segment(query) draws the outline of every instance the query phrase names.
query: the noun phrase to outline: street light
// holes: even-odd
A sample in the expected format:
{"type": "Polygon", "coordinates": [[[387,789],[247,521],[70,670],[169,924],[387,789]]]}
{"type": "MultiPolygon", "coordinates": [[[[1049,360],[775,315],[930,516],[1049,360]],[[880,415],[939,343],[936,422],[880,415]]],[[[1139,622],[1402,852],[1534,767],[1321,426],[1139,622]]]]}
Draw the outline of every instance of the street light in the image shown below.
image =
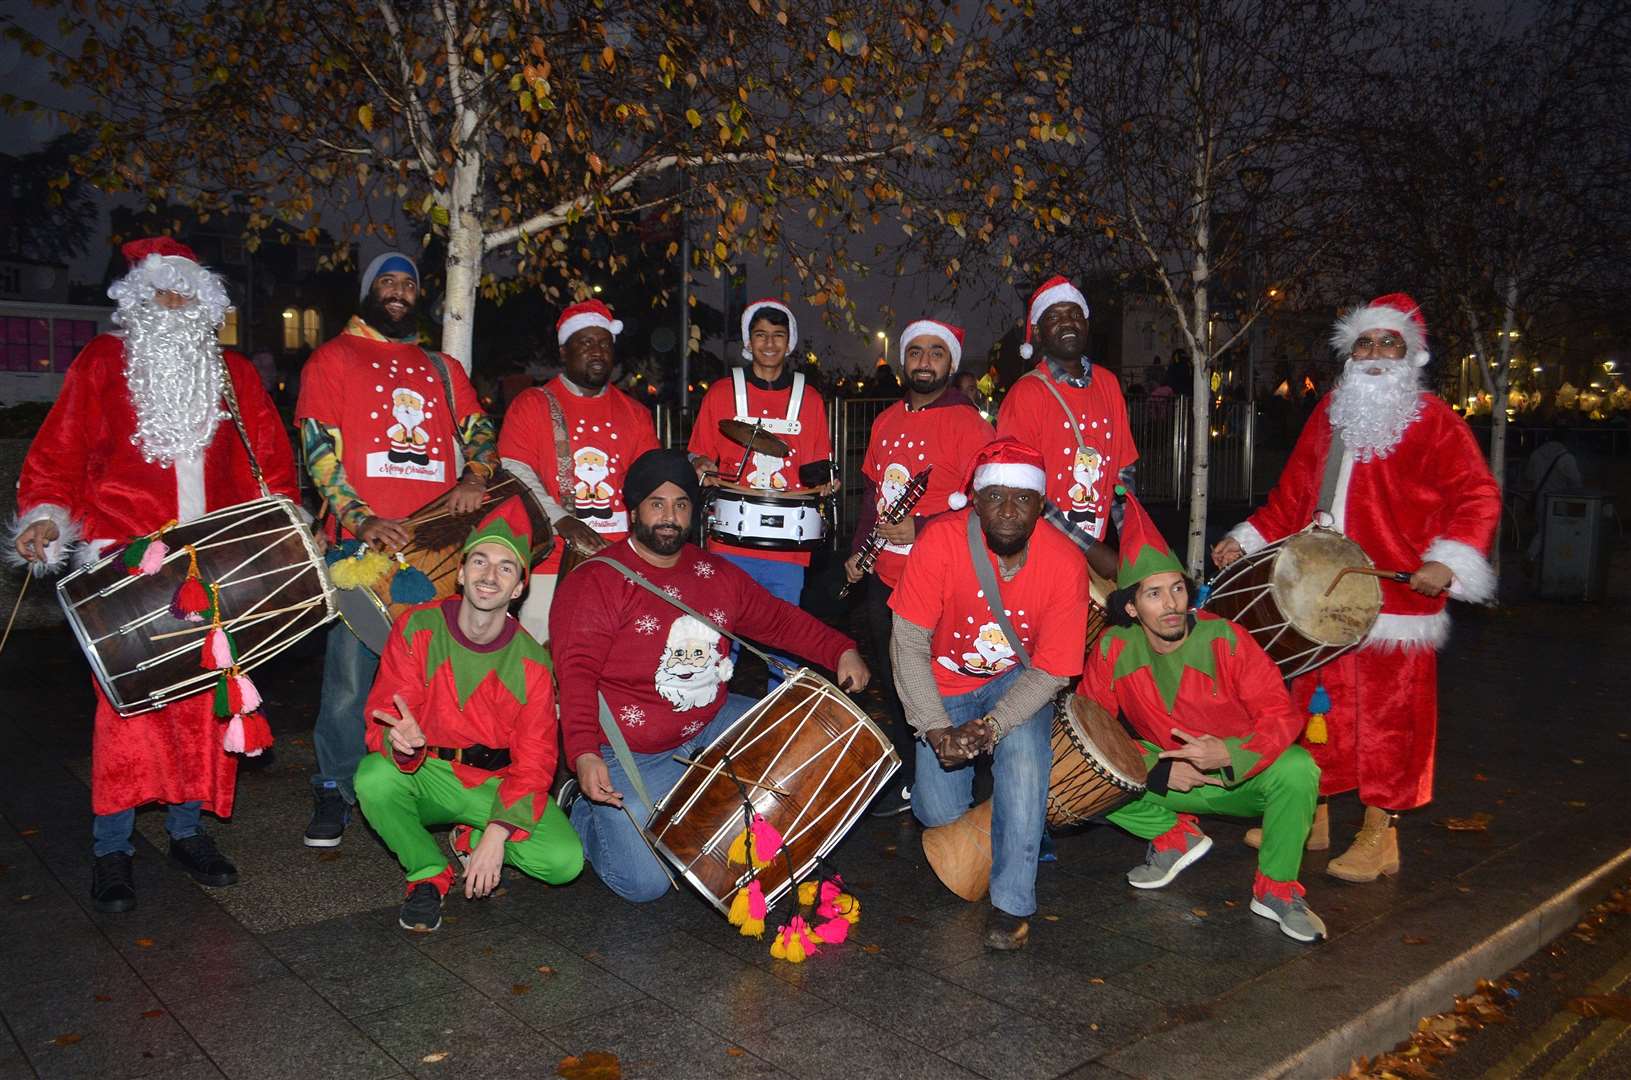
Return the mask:
{"type": "Polygon", "coordinates": [[[884,330],[878,330],[875,335],[878,340],[882,343],[881,347],[883,359],[887,362],[888,356],[888,335],[884,330]]]}

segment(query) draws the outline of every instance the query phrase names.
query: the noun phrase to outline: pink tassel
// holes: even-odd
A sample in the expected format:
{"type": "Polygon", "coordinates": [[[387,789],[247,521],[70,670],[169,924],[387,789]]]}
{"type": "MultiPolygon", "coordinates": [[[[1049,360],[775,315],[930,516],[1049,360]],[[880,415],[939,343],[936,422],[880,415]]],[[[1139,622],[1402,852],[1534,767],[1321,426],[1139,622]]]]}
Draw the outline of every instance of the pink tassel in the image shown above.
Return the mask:
{"type": "Polygon", "coordinates": [[[235,675],[234,680],[241,697],[241,713],[248,713],[253,712],[259,708],[262,703],[262,699],[256,687],[248,677],[243,675],[235,675]]]}
{"type": "Polygon", "coordinates": [[[821,940],[830,944],[841,944],[846,940],[850,925],[849,921],[843,917],[839,916],[828,920],[816,928],[815,933],[821,940]]]}
{"type": "Polygon", "coordinates": [[[231,646],[225,631],[217,626],[208,631],[206,636],[202,666],[207,670],[221,670],[231,667],[234,662],[231,653],[231,646]]]}
{"type": "Polygon", "coordinates": [[[789,930],[801,943],[806,956],[814,955],[819,952],[818,939],[811,933],[808,925],[801,916],[794,916],[789,925],[789,930]]]}
{"type": "Polygon", "coordinates": [[[763,922],[767,913],[767,907],[760,882],[755,878],[748,887],[748,901],[750,918],[763,922]]]}
{"type": "Polygon", "coordinates": [[[783,840],[779,832],[760,815],[755,814],[752,820],[753,850],[756,859],[767,862],[773,859],[783,846],[783,840]]]}
{"type": "Polygon", "coordinates": [[[162,567],[169,550],[162,540],[156,539],[149,544],[138,565],[138,573],[145,575],[153,575],[158,573],[162,567]]]}
{"type": "Polygon", "coordinates": [[[223,749],[229,753],[243,753],[245,748],[245,732],[242,717],[238,715],[234,715],[227,724],[223,740],[223,749]]]}

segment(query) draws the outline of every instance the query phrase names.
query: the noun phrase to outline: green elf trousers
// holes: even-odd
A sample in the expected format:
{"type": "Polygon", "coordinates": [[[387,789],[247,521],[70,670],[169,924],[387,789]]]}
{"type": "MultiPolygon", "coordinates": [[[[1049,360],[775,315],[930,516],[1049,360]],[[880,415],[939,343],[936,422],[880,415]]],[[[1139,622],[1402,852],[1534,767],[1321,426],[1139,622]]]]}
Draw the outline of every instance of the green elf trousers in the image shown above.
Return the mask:
{"type": "MultiPolygon", "coordinates": [[[[434,877],[451,864],[448,849],[427,831],[428,826],[463,824],[475,828],[469,840],[473,851],[489,821],[500,779],[495,776],[479,786],[467,789],[454,773],[449,762],[431,756],[413,773],[402,772],[381,753],[370,753],[360,762],[354,782],[359,806],[367,820],[401,864],[409,883],[434,877]]],[[[584,865],[581,843],[564,814],[552,799],[525,840],[505,843],[504,863],[550,884],[562,884],[576,878],[584,865]]]]}
{"type": "MultiPolygon", "coordinates": [[[[1141,839],[1152,840],[1176,826],[1179,813],[1199,815],[1213,814],[1262,819],[1263,839],[1259,856],[1259,870],[1265,877],[1278,882],[1296,881],[1317,801],[1320,770],[1309,753],[1302,747],[1294,744],[1283,751],[1273,763],[1255,775],[1230,787],[1207,785],[1186,792],[1148,793],[1106,816],[1108,821],[1141,839]]],[[[1153,765],[1160,748],[1145,742],[1146,765],[1153,765]]]]}

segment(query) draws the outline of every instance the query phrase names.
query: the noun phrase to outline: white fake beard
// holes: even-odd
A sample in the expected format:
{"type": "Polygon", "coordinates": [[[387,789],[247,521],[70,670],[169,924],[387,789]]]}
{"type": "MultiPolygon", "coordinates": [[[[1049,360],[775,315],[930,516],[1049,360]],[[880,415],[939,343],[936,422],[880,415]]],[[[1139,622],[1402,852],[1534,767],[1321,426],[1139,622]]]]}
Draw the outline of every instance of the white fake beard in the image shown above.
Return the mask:
{"type": "Polygon", "coordinates": [[[150,301],[123,307],[117,315],[124,330],[127,381],[136,417],[136,432],[133,439],[146,460],[168,466],[199,454],[210,441],[221,418],[222,365],[212,312],[196,301],[179,310],[167,310],[150,301]]]}
{"type": "Polygon", "coordinates": [[[1329,415],[1333,427],[1341,432],[1345,444],[1360,462],[1387,456],[1398,443],[1406,429],[1419,413],[1421,388],[1419,369],[1408,360],[1387,361],[1382,375],[1370,375],[1364,369],[1375,361],[1359,361],[1349,358],[1343,376],[1334,390],[1329,415]]]}

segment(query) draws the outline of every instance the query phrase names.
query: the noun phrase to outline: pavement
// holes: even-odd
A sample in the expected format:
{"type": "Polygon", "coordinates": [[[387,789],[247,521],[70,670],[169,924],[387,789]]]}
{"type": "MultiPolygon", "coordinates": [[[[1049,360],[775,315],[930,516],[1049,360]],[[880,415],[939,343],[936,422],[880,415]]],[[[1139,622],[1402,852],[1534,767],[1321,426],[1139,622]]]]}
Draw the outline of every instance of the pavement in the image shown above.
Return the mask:
{"type": "MultiPolygon", "coordinates": [[[[1435,802],[1402,823],[1403,873],[1367,886],[1346,885],[1323,874],[1327,853],[1310,854],[1303,873],[1310,904],[1331,927],[1330,942],[1300,946],[1248,911],[1255,854],[1240,842],[1248,822],[1203,820],[1216,848],[1164,891],[1130,890],[1121,876],[1143,858],[1143,845],[1110,827],[1092,826],[1058,837],[1058,862],[1040,867],[1030,947],[1016,954],[987,954],[979,940],[987,907],[956,899],[927,870],[911,816],[861,822],[832,858],[864,908],[850,939],[797,966],[770,958],[767,941],[744,939],[689,891],[640,907],[616,899],[591,873],[557,889],[511,874],[504,895],[478,903],[450,897],[442,932],[413,937],[395,927],[401,873],[363,823],[353,824],[342,847],[323,853],[301,846],[321,644],[318,638],[255,673],[280,743],[272,766],[242,773],[236,818],[208,826],[243,873],[239,886],[205,891],[165,861],[161,811],[138,816],[137,911],[109,917],[89,909],[89,686],[82,656],[46,604],[0,658],[0,1077],[335,1077],[464,1076],[1039,1078],[1333,1076],[1406,1036],[1417,1020],[1536,952],[1631,871],[1631,807],[1621,798],[1631,735],[1617,676],[1631,640],[1625,609],[1631,566],[1621,550],[1610,599],[1594,606],[1536,603],[1514,584],[1505,607],[1461,611],[1442,661],[1439,766],[1435,802]]],[[[1338,852],[1358,824],[1360,809],[1350,797],[1332,805],[1338,852]]]]}

